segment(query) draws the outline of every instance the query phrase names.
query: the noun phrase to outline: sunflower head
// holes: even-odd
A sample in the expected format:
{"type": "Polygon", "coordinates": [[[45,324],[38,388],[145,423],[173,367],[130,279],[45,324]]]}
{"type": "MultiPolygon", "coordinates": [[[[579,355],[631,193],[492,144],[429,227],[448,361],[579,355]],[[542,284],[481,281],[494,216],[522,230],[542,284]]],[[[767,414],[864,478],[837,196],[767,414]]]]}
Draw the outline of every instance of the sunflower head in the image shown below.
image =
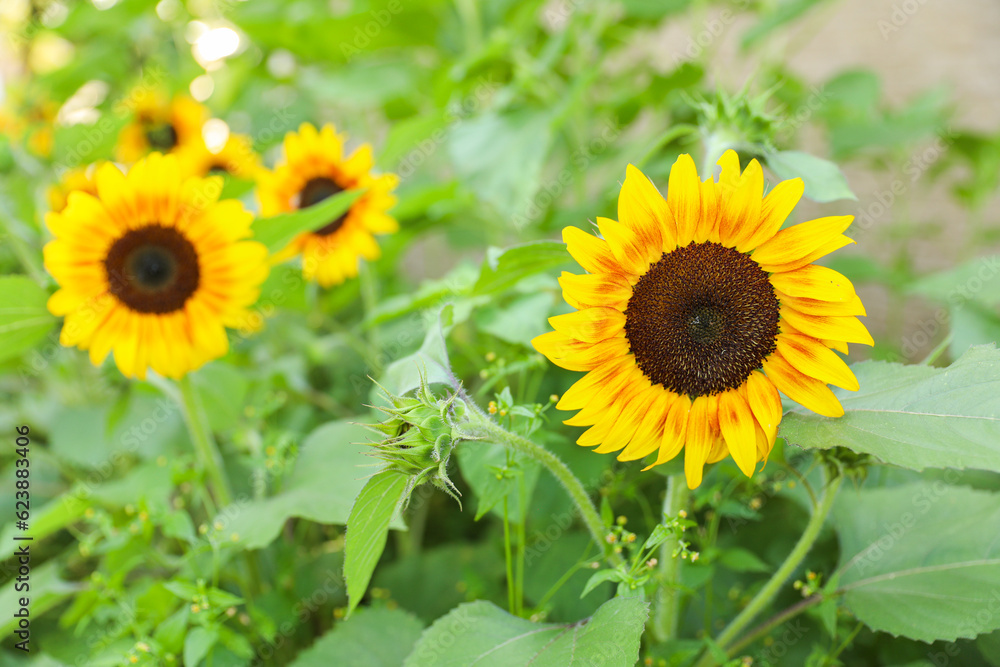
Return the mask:
{"type": "Polygon", "coordinates": [[[60,339],[63,345],[89,349],[91,361],[97,366],[113,351],[116,364],[125,376],[144,378],[148,369],[175,379],[228,351],[227,327],[242,326],[268,272],[267,251],[264,245],[249,240],[252,217],[237,200],[218,200],[222,179],[182,178],[176,158],[153,153],[124,174],[109,162],[97,167],[94,177],[96,193],[70,192],[64,210],[47,214],[46,223],[55,238],[44,247],[45,266],[60,286],[47,303],[51,313],[65,317],[60,339]]]}
{"type": "Polygon", "coordinates": [[[168,153],[201,141],[202,127],[208,115],[204,106],[187,96],[179,95],[168,102],[161,92],[147,89],[137,89],[126,103],[134,112],[134,119],[121,130],[116,151],[118,160],[125,164],[132,164],[152,151],[168,153]]]}
{"type": "Polygon", "coordinates": [[[852,216],[822,218],[780,230],[804,191],[801,179],[780,182],[764,197],[763,173],[755,159],[742,171],[735,151],[727,151],[720,160],[721,175],[701,181],[690,156],[682,154],[671,169],[666,200],[640,171],[630,165],[618,201],[618,221],[598,217],[598,237],[571,226],[562,232],[569,251],[587,273],[580,275],[564,273],[560,280],[566,302],[577,310],[548,320],[555,330],[534,339],[533,346],[560,367],[588,373],[565,393],[556,407],[579,412],[565,423],[590,427],[577,441],[602,453],[619,452],[619,460],[636,460],[657,453],[652,466],[668,462],[683,451],[688,485],[699,486],[705,465],[730,455],[748,477],[773,448],[782,412],[780,393],[820,414],[835,417],[844,413],[827,383],[856,391],[858,381],[834,349],[846,353],[848,342],[872,344],[872,339],[857,317],[866,313],[850,282],[841,274],[812,262],[853,241],[843,235],[852,216]]]}
{"type": "Polygon", "coordinates": [[[226,175],[243,180],[253,180],[261,167],[259,158],[248,136],[236,134],[229,134],[221,146],[207,146],[204,140],[197,140],[178,147],[176,153],[183,172],[195,176],[226,175]]]}
{"type": "Polygon", "coordinates": [[[371,145],[365,144],[345,158],[343,150],[344,137],[338,135],[332,125],[325,125],[319,130],[305,122],[297,133],[287,133],[284,142],[284,160],[272,171],[260,170],[257,190],[263,216],[269,216],[305,208],[346,190],[364,189],[365,193],[357,199],[346,213],[308,233],[299,236],[280,256],[286,258],[302,253],[304,277],[325,286],[335,285],[357,275],[359,259],[374,260],[381,255],[374,235],[396,232],[399,224],[386,213],[397,201],[391,193],[399,179],[393,174],[372,174],[373,160],[371,145]]]}

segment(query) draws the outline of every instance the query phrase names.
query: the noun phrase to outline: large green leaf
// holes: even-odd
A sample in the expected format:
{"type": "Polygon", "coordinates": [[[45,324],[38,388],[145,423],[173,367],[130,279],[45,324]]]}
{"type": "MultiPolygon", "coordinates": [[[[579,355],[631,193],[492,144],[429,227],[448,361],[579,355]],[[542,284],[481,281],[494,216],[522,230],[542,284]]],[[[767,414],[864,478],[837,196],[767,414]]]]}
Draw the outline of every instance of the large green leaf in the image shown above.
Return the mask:
{"type": "Polygon", "coordinates": [[[976,468],[1000,472],[1000,351],[991,345],[972,348],[947,369],[881,362],[865,362],[852,366],[861,386],[858,392],[836,391],[846,412],[843,417],[836,419],[823,418],[799,408],[784,417],[780,432],[789,442],[805,447],[827,448],[841,446],[873,455],[883,461],[916,470],[928,467],[976,468]]]}
{"type": "Polygon", "coordinates": [[[805,196],[817,202],[828,202],[843,199],[856,199],[839,167],[834,163],[803,152],[795,151],[783,151],[767,154],[766,159],[767,165],[779,179],[786,180],[798,177],[803,179],[805,196]]]}
{"type": "Polygon", "coordinates": [[[479,601],[462,604],[426,631],[403,667],[508,667],[514,665],[530,665],[534,667],[581,667],[598,664],[604,667],[633,667],[638,660],[639,644],[648,610],[647,603],[636,597],[625,598],[619,597],[605,603],[587,620],[570,624],[539,624],[511,615],[489,602],[479,601]]]}
{"type": "Polygon", "coordinates": [[[848,606],[859,619],[873,629],[928,642],[971,637],[1000,628],[1000,516],[1000,495],[934,481],[883,489],[842,493],[834,510],[841,543],[840,589],[848,606]]]}
{"type": "Polygon", "coordinates": [[[387,470],[379,473],[369,479],[355,501],[348,520],[345,547],[345,574],[349,601],[348,614],[357,607],[366,589],[376,566],[385,547],[390,521],[396,512],[410,479],[401,473],[387,470]]]}
{"type": "Polygon", "coordinates": [[[553,241],[536,241],[504,249],[492,247],[487,250],[479,278],[473,289],[473,294],[487,294],[500,292],[514,285],[526,277],[570,263],[571,259],[564,243],[553,241]]]}
{"type": "Polygon", "coordinates": [[[528,224],[536,214],[531,199],[539,186],[542,167],[552,140],[551,118],[548,112],[524,109],[519,111],[503,114],[488,112],[453,125],[449,134],[449,153],[458,175],[480,199],[491,204],[502,216],[512,218],[515,225],[528,224]]]}
{"type": "Polygon", "coordinates": [[[443,307],[427,330],[423,343],[418,350],[395,361],[386,368],[379,382],[389,391],[398,395],[404,394],[420,386],[422,381],[431,384],[453,384],[454,380],[452,375],[446,342],[446,338],[452,327],[454,320],[454,308],[450,304],[443,307]]]}
{"type": "Polygon", "coordinates": [[[909,286],[909,292],[926,296],[953,306],[959,306],[971,301],[987,305],[994,305],[1000,302],[1000,255],[989,255],[969,260],[951,269],[931,274],[917,280],[909,286]]]}
{"type": "Polygon", "coordinates": [[[5,276],[0,278],[0,361],[15,356],[32,347],[43,339],[56,322],[56,318],[50,314],[46,306],[49,294],[27,276],[5,276]]]}
{"type": "Polygon", "coordinates": [[[334,524],[346,524],[353,500],[363,486],[367,476],[371,474],[373,461],[364,451],[368,433],[362,426],[345,421],[334,421],[319,427],[306,438],[293,472],[284,484],[280,493],[270,498],[235,505],[222,511],[219,519],[226,523],[226,535],[235,533],[239,544],[248,549],[259,549],[269,544],[277,536],[285,522],[291,517],[300,517],[321,523],[334,524]]]}
{"type": "Polygon", "coordinates": [[[333,664],[342,667],[398,667],[405,659],[420,636],[423,629],[422,622],[410,613],[397,609],[374,608],[363,610],[337,625],[307,649],[298,655],[290,667],[328,667],[333,664]]]}
{"type": "Polygon", "coordinates": [[[306,208],[296,211],[256,220],[253,225],[254,239],[266,245],[273,254],[283,249],[298,235],[324,226],[345,213],[355,201],[365,192],[362,188],[342,192],[306,208]]]}

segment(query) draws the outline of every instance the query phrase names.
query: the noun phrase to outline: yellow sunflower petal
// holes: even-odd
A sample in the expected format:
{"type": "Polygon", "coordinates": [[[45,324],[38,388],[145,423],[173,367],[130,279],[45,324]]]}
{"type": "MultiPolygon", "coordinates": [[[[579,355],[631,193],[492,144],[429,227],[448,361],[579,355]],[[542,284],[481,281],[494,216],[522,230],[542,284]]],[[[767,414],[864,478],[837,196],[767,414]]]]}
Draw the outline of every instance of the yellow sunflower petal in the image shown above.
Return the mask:
{"type": "MultiPolygon", "coordinates": [[[[693,240],[697,243],[708,242],[720,242],[719,224],[720,204],[719,189],[713,178],[709,177],[700,185],[701,201],[701,214],[694,232],[693,240]]],[[[671,247],[665,247],[664,251],[669,252],[675,248],[676,244],[671,247]]]]}
{"type": "Polygon", "coordinates": [[[622,273],[623,269],[614,255],[607,241],[576,227],[565,227],[562,233],[562,237],[571,256],[588,272],[598,274],[605,274],[622,273]]]}
{"type": "Polygon", "coordinates": [[[853,220],[853,216],[831,216],[799,224],[780,231],[774,236],[757,247],[752,254],[752,258],[761,266],[794,263],[834,240],[846,230],[853,220]]]}
{"type": "Polygon", "coordinates": [[[760,216],[755,229],[744,239],[739,247],[740,251],[746,251],[757,247],[777,234],[782,225],[802,197],[804,190],[804,183],[800,177],[786,181],[783,181],[776,185],[761,203],[760,216]]]}
{"type": "Polygon", "coordinates": [[[660,465],[675,458],[684,449],[687,434],[688,422],[692,404],[690,398],[686,395],[676,395],[664,421],[662,439],[659,444],[658,454],[654,463],[648,466],[644,470],[660,465]]]}
{"type": "Polygon", "coordinates": [[[768,377],[758,371],[754,371],[748,378],[743,388],[747,402],[753,413],[755,421],[769,437],[772,444],[782,416],[782,405],[778,390],[768,377]]]}
{"type": "Polygon", "coordinates": [[[782,304],[780,310],[780,317],[800,332],[815,338],[835,340],[851,343],[858,343],[872,346],[874,342],[871,336],[863,324],[855,317],[810,315],[797,311],[786,304],[782,304]]]}
{"type": "Polygon", "coordinates": [[[701,213],[701,183],[698,177],[696,165],[689,154],[681,154],[671,169],[668,184],[668,195],[667,200],[677,231],[677,244],[682,247],[691,242],[698,226],[701,213]]]}
{"type": "Polygon", "coordinates": [[[781,302],[785,303],[799,312],[809,315],[820,316],[866,316],[866,309],[857,293],[847,300],[841,302],[821,300],[813,298],[796,298],[779,291],[778,297],[781,302]]]}
{"type": "Polygon", "coordinates": [[[834,352],[821,342],[809,336],[789,334],[779,334],[777,338],[777,350],[792,366],[804,374],[828,384],[832,384],[851,391],[856,391],[860,388],[857,379],[844,361],[834,352]]]}
{"type": "Polygon", "coordinates": [[[596,342],[615,336],[623,329],[625,322],[625,314],[616,309],[604,307],[594,307],[549,318],[548,322],[556,330],[581,341],[596,342]]]}
{"type": "Polygon", "coordinates": [[[675,394],[655,385],[651,390],[651,396],[649,403],[641,422],[628,446],[619,455],[617,460],[626,461],[637,460],[643,458],[659,448],[663,435],[664,423],[677,398],[675,394]]]}
{"type": "Polygon", "coordinates": [[[730,453],[740,469],[747,477],[751,477],[754,471],[757,460],[756,455],[756,439],[754,433],[754,417],[750,407],[737,390],[729,390],[719,394],[718,407],[719,422],[720,430],[730,453]]]}
{"type": "Polygon", "coordinates": [[[606,239],[615,258],[620,265],[626,272],[636,275],[644,273],[652,260],[661,253],[659,246],[647,246],[631,228],[619,222],[605,218],[598,217],[597,222],[602,235],[606,239]]]}
{"type": "Polygon", "coordinates": [[[587,306],[605,306],[615,308],[624,307],[632,293],[632,287],[622,274],[594,274],[576,275],[564,272],[558,281],[563,289],[563,295],[587,306]]]}
{"type": "Polygon", "coordinates": [[[759,226],[763,189],[763,172],[757,160],[752,160],[732,191],[720,193],[720,205],[719,222],[721,243],[729,247],[736,247],[741,253],[755,247],[747,243],[759,226]]]}
{"type": "Polygon", "coordinates": [[[626,168],[626,179],[618,198],[618,213],[619,221],[628,226],[637,234],[641,243],[654,248],[661,248],[675,243],[676,229],[667,203],[649,179],[637,168],[630,164],[626,168]]]}
{"type": "Polygon", "coordinates": [[[761,268],[767,272],[776,273],[794,270],[806,265],[810,264],[835,251],[850,244],[855,243],[852,239],[842,234],[839,234],[829,241],[820,246],[811,252],[791,262],[770,264],[768,263],[762,263],[761,268]]]}
{"type": "Polygon", "coordinates": [[[718,398],[714,396],[700,396],[693,401],[688,417],[684,450],[685,454],[685,474],[689,488],[694,489],[701,484],[704,466],[715,445],[716,440],[719,436],[718,429],[718,398]]]}
{"type": "Polygon", "coordinates": [[[770,276],[770,282],[777,290],[794,297],[805,298],[835,302],[845,302],[851,300],[856,294],[852,283],[844,276],[835,270],[819,265],[810,264],[795,270],[782,273],[775,273],[770,276]]]}
{"type": "Polygon", "coordinates": [[[792,400],[821,415],[831,417],[839,417],[843,415],[844,411],[835,395],[823,382],[807,376],[798,371],[783,358],[779,352],[775,352],[763,361],[763,369],[769,379],[774,383],[777,388],[792,400]]]}
{"type": "Polygon", "coordinates": [[[635,364],[631,359],[623,357],[594,369],[570,386],[557,403],[556,408],[560,410],[578,410],[586,406],[594,396],[602,392],[606,395],[610,395],[609,389],[616,387],[625,381],[628,376],[627,369],[635,364]]]}

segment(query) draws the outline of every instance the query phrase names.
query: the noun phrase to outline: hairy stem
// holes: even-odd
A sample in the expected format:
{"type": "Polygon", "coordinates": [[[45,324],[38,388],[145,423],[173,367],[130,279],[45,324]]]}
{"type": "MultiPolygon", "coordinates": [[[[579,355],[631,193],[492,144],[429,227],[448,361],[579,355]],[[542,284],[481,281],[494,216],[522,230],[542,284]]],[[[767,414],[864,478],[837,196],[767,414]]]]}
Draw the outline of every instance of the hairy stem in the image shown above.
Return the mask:
{"type": "MultiPolygon", "coordinates": [[[[674,535],[664,542],[660,547],[659,565],[660,585],[657,596],[652,628],[653,636],[660,642],[676,637],[679,623],[680,590],[679,581],[680,559],[673,556],[679,545],[679,537],[674,535]]],[[[668,477],[661,521],[675,517],[689,502],[690,494],[684,473],[676,473],[668,477]]]]}
{"type": "MultiPolygon", "coordinates": [[[[598,511],[582,484],[564,462],[551,452],[523,437],[507,431],[476,409],[472,414],[474,436],[479,439],[496,442],[527,455],[545,467],[561,483],[576,506],[594,541],[598,546],[602,553],[607,553],[607,545],[605,538],[608,531],[601,519],[598,511]]],[[[620,555],[610,552],[607,558],[616,565],[622,562],[620,555]]]]}

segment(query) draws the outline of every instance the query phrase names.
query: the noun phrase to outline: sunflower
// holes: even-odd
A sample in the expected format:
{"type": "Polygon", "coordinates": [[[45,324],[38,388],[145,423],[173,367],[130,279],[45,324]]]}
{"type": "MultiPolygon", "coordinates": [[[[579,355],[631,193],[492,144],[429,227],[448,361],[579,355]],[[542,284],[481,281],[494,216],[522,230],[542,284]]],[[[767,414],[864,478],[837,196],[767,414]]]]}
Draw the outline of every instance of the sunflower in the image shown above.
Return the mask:
{"type": "Polygon", "coordinates": [[[69,193],[67,207],[60,213],[49,213],[45,222],[55,238],[44,247],[45,266],[60,286],[47,303],[52,314],[65,317],[60,340],[63,345],[89,349],[91,362],[99,366],[112,349],[117,366],[126,377],[146,378],[147,367],[162,375],[177,378],[228,351],[227,326],[242,326],[249,318],[247,309],[258,297],[259,287],[269,272],[265,245],[244,239],[250,236],[252,217],[237,200],[218,201],[221,178],[182,178],[175,157],[153,153],[124,175],[111,163],[102,164],[95,173],[97,196],[78,191],[69,193]]]}
{"type": "Polygon", "coordinates": [[[123,128],[118,138],[117,157],[120,162],[131,165],[151,151],[167,153],[188,145],[202,141],[202,128],[208,114],[204,106],[187,96],[177,95],[168,104],[159,92],[140,88],[127,103],[134,110],[135,118],[123,128]]]}
{"type": "Polygon", "coordinates": [[[671,169],[666,200],[639,170],[630,165],[618,201],[618,221],[597,218],[602,239],[570,226],[562,233],[570,253],[588,273],[581,275],[564,273],[560,280],[566,302],[577,310],[548,320],[555,330],[533,339],[534,347],[560,367],[588,373],[563,395],[556,407],[579,412],[565,423],[591,427],[576,441],[601,453],[619,452],[618,460],[635,460],[658,453],[650,467],[670,461],[683,450],[685,473],[691,489],[701,484],[704,465],[731,456],[748,478],[770,453],[782,414],[780,392],[812,411],[835,418],[844,412],[827,383],[857,391],[858,381],[834,349],[847,353],[847,343],[874,343],[857,317],[866,313],[850,282],[840,273],[811,263],[853,241],[843,235],[853,216],[825,217],[778,231],[804,192],[801,178],[781,182],[764,198],[762,168],[754,159],[741,174],[738,154],[728,150],[720,160],[720,179],[700,182],[692,157],[682,154],[671,169]]]}
{"type": "Polygon", "coordinates": [[[216,150],[210,149],[203,140],[193,141],[179,147],[176,152],[183,172],[195,176],[218,175],[227,174],[235,178],[252,181],[260,168],[259,160],[248,137],[230,133],[224,144],[216,150]]]}
{"type": "Polygon", "coordinates": [[[98,166],[96,163],[83,167],[73,168],[65,172],[59,182],[48,189],[48,197],[51,211],[61,212],[66,206],[69,193],[75,191],[85,192],[92,195],[97,195],[96,185],[94,181],[94,174],[98,166]]]}
{"type": "Polygon", "coordinates": [[[284,142],[285,162],[277,166],[273,172],[262,169],[258,178],[258,193],[264,217],[305,208],[346,190],[359,189],[366,190],[343,215],[297,238],[278,257],[285,258],[301,253],[303,257],[303,274],[307,280],[314,280],[325,287],[340,283],[358,274],[358,259],[374,260],[380,256],[380,250],[373,235],[395,232],[399,227],[397,221],[385,213],[397,200],[391,193],[399,179],[393,174],[372,175],[373,158],[371,145],[364,144],[347,157],[343,156],[343,137],[337,135],[332,125],[324,125],[320,131],[310,124],[306,123],[300,126],[298,133],[287,133],[284,142]]]}

